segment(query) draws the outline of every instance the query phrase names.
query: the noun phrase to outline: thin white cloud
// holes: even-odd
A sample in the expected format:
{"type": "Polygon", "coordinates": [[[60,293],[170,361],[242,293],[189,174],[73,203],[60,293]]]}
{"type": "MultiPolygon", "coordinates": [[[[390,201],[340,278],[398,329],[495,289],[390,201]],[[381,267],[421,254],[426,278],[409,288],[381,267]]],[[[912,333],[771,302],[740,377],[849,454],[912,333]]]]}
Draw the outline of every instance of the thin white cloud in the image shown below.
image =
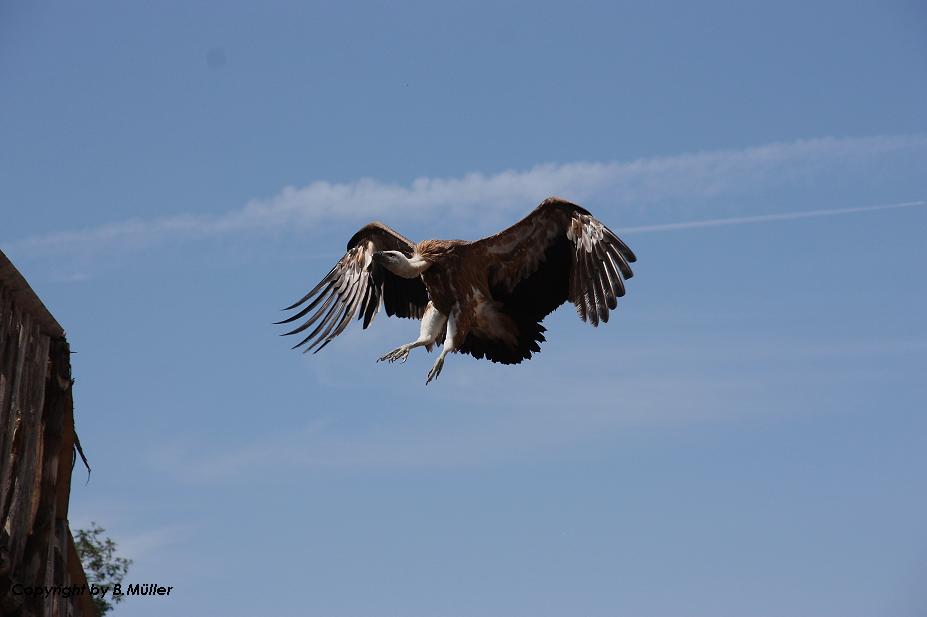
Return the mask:
{"type": "Polygon", "coordinates": [[[700,220],[653,225],[622,228],[622,234],[648,233],[698,228],[737,225],[820,217],[886,210],[927,206],[927,201],[904,202],[869,206],[793,212],[740,217],[734,217],[700,220]]]}
{"type": "Polygon", "coordinates": [[[304,230],[334,220],[362,221],[387,217],[395,224],[437,216],[465,217],[471,221],[502,212],[521,212],[549,195],[561,195],[580,202],[603,199],[630,209],[679,198],[705,198],[780,185],[835,170],[866,168],[878,164],[886,154],[927,153],[927,135],[903,135],[856,138],[817,138],[731,150],[708,151],[672,156],[646,158],[625,162],[579,162],[564,164],[543,164],[524,171],[505,171],[492,175],[473,173],[457,178],[420,178],[405,186],[366,178],[350,183],[315,182],[303,187],[288,186],[272,198],[255,200],[219,215],[188,214],[143,220],[122,221],[79,230],[56,231],[6,243],[6,248],[21,255],[42,255],[143,247],[171,238],[273,230],[304,230]]]}

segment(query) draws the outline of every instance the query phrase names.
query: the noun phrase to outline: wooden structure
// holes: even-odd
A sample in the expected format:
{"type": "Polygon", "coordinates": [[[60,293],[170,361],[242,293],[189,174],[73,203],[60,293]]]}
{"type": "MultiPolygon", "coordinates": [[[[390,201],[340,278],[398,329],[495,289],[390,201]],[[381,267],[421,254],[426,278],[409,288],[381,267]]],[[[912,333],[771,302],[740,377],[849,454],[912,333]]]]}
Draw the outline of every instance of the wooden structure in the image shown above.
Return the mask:
{"type": "Polygon", "coordinates": [[[5,255],[0,251],[0,615],[7,617],[96,617],[99,613],[88,594],[29,594],[27,588],[86,585],[86,578],[78,557],[67,519],[75,442],[69,345],[61,327],[5,255]]]}

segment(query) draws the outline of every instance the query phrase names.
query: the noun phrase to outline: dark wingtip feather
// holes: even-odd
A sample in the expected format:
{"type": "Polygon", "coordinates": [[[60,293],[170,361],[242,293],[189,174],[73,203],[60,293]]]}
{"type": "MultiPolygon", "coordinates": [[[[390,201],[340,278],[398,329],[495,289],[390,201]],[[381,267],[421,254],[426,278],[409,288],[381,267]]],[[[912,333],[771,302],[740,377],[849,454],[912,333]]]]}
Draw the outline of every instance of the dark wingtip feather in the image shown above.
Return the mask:
{"type": "MultiPolygon", "coordinates": [[[[313,351],[313,354],[316,354],[327,346],[333,339],[327,339],[323,344],[313,351]]],[[[304,353],[307,353],[312,348],[304,350],[304,353]]]]}
{"type": "Polygon", "coordinates": [[[623,242],[621,242],[621,245],[626,252],[625,256],[630,263],[633,263],[637,261],[636,254],[623,242]]]}
{"type": "Polygon", "coordinates": [[[282,325],[291,323],[296,320],[303,316],[306,313],[298,313],[284,320],[273,322],[274,325],[282,325]]]}
{"type": "MultiPolygon", "coordinates": [[[[295,334],[303,331],[307,329],[320,318],[322,314],[329,310],[329,305],[333,311],[338,305],[338,302],[332,302],[337,299],[337,294],[334,292],[329,294],[323,305],[311,316],[302,324],[290,331],[284,334],[285,335],[295,334]]],[[[315,302],[307,308],[312,309],[317,304],[315,302]]],[[[326,318],[331,314],[330,312],[326,314],[326,318]]]]}
{"type": "Polygon", "coordinates": [[[289,306],[283,309],[284,311],[293,309],[299,306],[314,295],[328,283],[334,281],[333,276],[338,269],[342,264],[342,260],[339,260],[326,275],[316,286],[297,301],[289,306]]]}
{"type": "Polygon", "coordinates": [[[325,328],[323,332],[319,334],[317,339],[311,344],[307,350],[320,345],[316,352],[326,345],[338,335],[342,329],[342,325],[346,326],[350,321],[353,316],[353,312],[356,308],[357,298],[359,294],[361,285],[361,281],[355,281],[352,288],[348,291],[346,291],[347,295],[340,298],[340,302],[333,306],[341,309],[340,314],[337,310],[325,317],[325,321],[319,326],[325,328]]]}
{"type": "Polygon", "coordinates": [[[582,257],[583,264],[582,279],[584,297],[587,304],[587,313],[593,326],[597,326],[599,322],[599,316],[598,303],[596,297],[597,292],[602,293],[597,289],[596,282],[596,275],[592,261],[592,254],[584,250],[582,257]]]}
{"type": "Polygon", "coordinates": [[[280,310],[282,311],[288,311],[293,309],[299,306],[309,298],[311,294],[306,294],[308,295],[303,296],[300,300],[280,310]]]}
{"type": "Polygon", "coordinates": [[[622,256],[625,258],[627,262],[632,263],[636,262],[637,258],[634,252],[628,247],[626,243],[622,240],[611,230],[605,227],[608,236],[617,247],[622,256]]]}
{"type": "MultiPolygon", "coordinates": [[[[335,302],[329,309],[326,301],[326,305],[322,307],[312,319],[313,321],[318,318],[323,311],[327,311],[321,321],[312,332],[296,345],[292,348],[294,349],[303,345],[318,335],[320,331],[324,328],[326,323],[331,319],[332,315],[336,313],[339,305],[335,302]]],[[[303,329],[307,328],[309,324],[307,323],[300,327],[303,329]]],[[[314,343],[308,348],[310,348],[316,343],[314,343]]]]}

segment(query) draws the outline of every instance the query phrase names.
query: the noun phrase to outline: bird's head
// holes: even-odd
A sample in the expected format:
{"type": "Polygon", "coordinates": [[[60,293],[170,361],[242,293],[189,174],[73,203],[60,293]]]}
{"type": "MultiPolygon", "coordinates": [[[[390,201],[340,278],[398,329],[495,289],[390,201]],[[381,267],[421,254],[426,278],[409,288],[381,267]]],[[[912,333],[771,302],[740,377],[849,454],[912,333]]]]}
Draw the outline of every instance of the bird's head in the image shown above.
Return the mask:
{"type": "Polygon", "coordinates": [[[373,261],[378,264],[391,269],[390,266],[397,267],[409,260],[399,251],[375,251],[372,256],[373,261]]]}
{"type": "Polygon", "coordinates": [[[415,255],[410,259],[400,251],[390,250],[392,251],[377,251],[372,254],[372,260],[376,263],[382,266],[391,272],[405,278],[414,278],[420,275],[430,264],[424,260],[421,256],[415,255]]]}

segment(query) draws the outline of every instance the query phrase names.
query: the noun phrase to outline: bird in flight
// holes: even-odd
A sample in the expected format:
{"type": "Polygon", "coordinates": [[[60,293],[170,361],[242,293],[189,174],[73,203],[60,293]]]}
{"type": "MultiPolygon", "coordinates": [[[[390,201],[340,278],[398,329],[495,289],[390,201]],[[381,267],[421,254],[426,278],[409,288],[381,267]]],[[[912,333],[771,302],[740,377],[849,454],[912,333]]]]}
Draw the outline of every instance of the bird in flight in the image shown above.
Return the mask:
{"type": "Polygon", "coordinates": [[[382,356],[378,361],[405,361],[413,348],[424,347],[430,352],[436,343],[444,346],[427,376],[426,385],[441,374],[447,354],[455,351],[505,364],[518,364],[540,350],[539,343],[544,342],[542,320],[566,301],[573,303],[580,318],[594,326],[606,321],[625,292],[624,280],[634,276],[629,265],[637,258],[621,239],[583,207],[552,196],[516,224],[492,236],[471,242],[459,240],[426,240],[416,244],[382,223],[374,222],[363,227],[347,242],[347,252],[315,287],[286,310],[301,309],[278,325],[306,320],[285,335],[299,334],[316,325],[295,347],[318,352],[345,330],[356,314],[366,330],[383,304],[387,315],[421,320],[419,338],[382,356]]]}

